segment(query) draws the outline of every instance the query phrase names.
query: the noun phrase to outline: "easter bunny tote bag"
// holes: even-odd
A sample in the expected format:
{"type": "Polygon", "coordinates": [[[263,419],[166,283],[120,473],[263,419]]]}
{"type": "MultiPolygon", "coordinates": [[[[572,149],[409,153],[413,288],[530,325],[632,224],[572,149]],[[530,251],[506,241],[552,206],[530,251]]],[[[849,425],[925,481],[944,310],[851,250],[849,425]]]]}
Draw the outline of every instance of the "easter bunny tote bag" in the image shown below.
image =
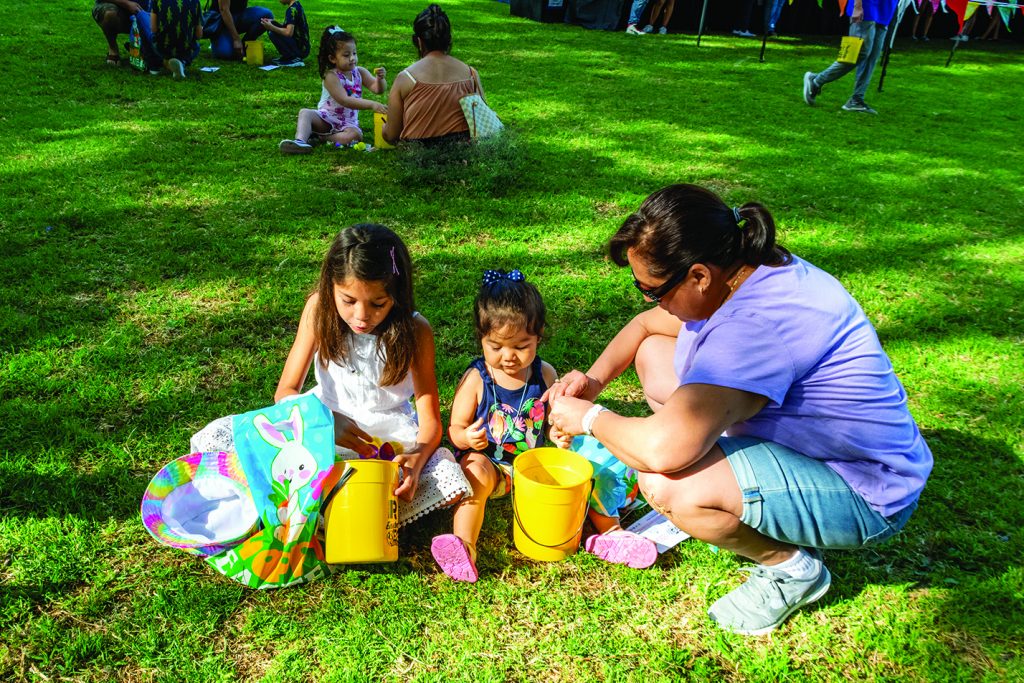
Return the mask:
{"type": "Polygon", "coordinates": [[[333,415],[315,396],[307,395],[235,417],[233,421],[234,441],[263,527],[241,544],[207,560],[210,565],[225,575],[254,588],[280,587],[306,582],[329,574],[320,540],[315,535],[322,499],[340,475],[341,468],[335,468],[333,415]]]}
{"type": "Polygon", "coordinates": [[[234,452],[192,453],[169,463],[153,478],[142,500],[142,519],[148,531],[161,543],[201,556],[220,573],[252,588],[274,588],[303,583],[330,574],[321,543],[315,534],[320,508],[339,478],[343,469],[335,465],[333,414],[314,396],[306,395],[232,418],[234,452]]]}

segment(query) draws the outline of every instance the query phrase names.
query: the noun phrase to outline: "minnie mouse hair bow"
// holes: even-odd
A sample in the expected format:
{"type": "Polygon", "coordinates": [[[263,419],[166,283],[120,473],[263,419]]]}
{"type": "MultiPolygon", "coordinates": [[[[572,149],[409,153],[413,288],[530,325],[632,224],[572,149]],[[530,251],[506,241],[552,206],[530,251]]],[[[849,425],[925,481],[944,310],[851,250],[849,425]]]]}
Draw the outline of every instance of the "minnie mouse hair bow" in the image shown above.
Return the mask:
{"type": "Polygon", "coordinates": [[[525,277],[519,269],[514,269],[505,274],[503,271],[489,269],[484,272],[482,281],[485,286],[490,286],[504,279],[514,282],[521,282],[525,281],[525,277]]]}

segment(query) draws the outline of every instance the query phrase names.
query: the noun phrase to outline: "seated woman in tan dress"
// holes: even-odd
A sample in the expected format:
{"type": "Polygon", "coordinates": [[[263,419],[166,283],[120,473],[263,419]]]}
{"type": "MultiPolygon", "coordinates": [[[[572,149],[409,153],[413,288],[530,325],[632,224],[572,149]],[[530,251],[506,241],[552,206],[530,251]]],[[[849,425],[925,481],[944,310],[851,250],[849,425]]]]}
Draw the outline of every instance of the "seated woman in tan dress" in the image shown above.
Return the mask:
{"type": "Polygon", "coordinates": [[[445,12],[436,4],[432,4],[415,18],[413,41],[421,58],[395,77],[388,100],[388,118],[383,130],[383,137],[392,144],[401,141],[415,141],[431,144],[470,139],[468,125],[459,103],[460,98],[473,93],[484,95],[476,70],[450,55],[451,42],[451,25],[445,12]]]}

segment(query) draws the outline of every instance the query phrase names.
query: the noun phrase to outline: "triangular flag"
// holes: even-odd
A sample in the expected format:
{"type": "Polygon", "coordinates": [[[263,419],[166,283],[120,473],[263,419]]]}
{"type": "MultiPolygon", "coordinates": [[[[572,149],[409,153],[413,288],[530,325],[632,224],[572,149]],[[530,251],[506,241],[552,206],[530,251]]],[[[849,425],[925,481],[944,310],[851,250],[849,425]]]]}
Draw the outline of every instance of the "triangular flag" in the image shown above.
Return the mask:
{"type": "Polygon", "coordinates": [[[966,9],[968,4],[968,0],[946,0],[947,8],[951,10],[957,17],[960,31],[962,31],[964,23],[966,9]]]}
{"type": "MultiPolygon", "coordinates": [[[[1010,32],[1010,21],[1013,12],[1013,8],[1007,7],[999,7],[998,10],[1006,28],[1007,32],[1010,32]]],[[[1024,6],[1022,6],[1022,11],[1024,11],[1024,6]]]]}

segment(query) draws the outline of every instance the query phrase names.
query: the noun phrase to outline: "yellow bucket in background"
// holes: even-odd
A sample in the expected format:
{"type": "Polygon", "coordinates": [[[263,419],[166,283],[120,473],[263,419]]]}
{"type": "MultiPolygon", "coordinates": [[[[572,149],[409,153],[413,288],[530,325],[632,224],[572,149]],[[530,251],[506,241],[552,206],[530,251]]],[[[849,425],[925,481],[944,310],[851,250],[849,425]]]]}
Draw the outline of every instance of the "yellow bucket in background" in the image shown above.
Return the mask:
{"type": "Polygon", "coordinates": [[[325,522],[325,558],[328,563],[370,563],[393,562],[398,559],[398,526],[397,499],[394,493],[399,477],[397,463],[391,461],[359,459],[344,461],[346,469],[354,472],[328,503],[324,512],[325,522]]]}
{"type": "Polygon", "coordinates": [[[264,58],[263,45],[261,41],[256,40],[254,41],[245,41],[245,60],[249,65],[258,66],[264,66],[264,58]]]}
{"type": "Polygon", "coordinates": [[[575,553],[579,546],[592,486],[593,466],[587,459],[571,451],[548,447],[531,449],[517,456],[513,462],[513,493],[512,500],[514,521],[513,538],[516,548],[525,555],[538,561],[561,561],[575,553]]]}
{"type": "Polygon", "coordinates": [[[394,147],[385,140],[383,136],[383,127],[387,120],[387,115],[376,112],[373,114],[374,128],[374,146],[379,149],[393,149],[394,147]]]}
{"type": "Polygon", "coordinates": [[[863,43],[863,39],[855,36],[842,36],[840,48],[836,61],[849,64],[856,64],[863,43]]]}

